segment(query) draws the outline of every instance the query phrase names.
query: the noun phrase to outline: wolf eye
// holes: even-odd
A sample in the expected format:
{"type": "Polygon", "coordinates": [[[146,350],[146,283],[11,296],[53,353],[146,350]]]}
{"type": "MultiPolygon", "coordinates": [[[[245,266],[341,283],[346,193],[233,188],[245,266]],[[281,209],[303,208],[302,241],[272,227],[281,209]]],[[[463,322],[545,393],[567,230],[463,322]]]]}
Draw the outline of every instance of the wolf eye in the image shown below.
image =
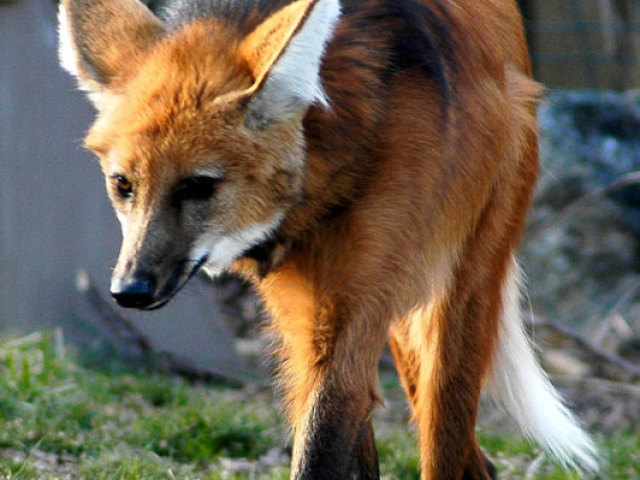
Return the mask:
{"type": "Polygon", "coordinates": [[[133,190],[131,182],[124,176],[120,175],[116,175],[112,178],[114,178],[117,191],[120,196],[124,198],[130,198],[133,194],[133,190]]]}
{"type": "Polygon", "coordinates": [[[177,205],[184,201],[205,201],[210,199],[213,195],[221,179],[209,176],[194,176],[182,180],[173,191],[171,200],[174,205],[177,205]]]}

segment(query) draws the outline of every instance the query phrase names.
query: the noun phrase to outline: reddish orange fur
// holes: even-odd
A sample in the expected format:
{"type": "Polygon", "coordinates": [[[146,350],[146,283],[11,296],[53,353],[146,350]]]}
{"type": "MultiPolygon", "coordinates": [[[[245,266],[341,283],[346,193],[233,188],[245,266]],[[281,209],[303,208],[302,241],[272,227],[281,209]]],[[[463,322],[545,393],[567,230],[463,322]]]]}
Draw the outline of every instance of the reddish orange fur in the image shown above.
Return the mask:
{"type": "Polygon", "coordinates": [[[502,287],[511,255],[518,243],[537,172],[537,154],[534,103],[541,89],[529,79],[530,69],[519,15],[513,2],[493,0],[422,1],[450,35],[450,57],[442,66],[448,89],[416,65],[390,73],[386,71],[395,29],[405,28],[399,19],[381,20],[362,29],[359,22],[369,22],[368,12],[384,8],[382,0],[370,0],[362,7],[350,3],[327,48],[321,73],[331,109],[313,107],[303,116],[249,133],[245,127],[246,107],[313,2],[305,0],[285,8],[250,34],[213,18],[191,23],[161,42],[144,45],[145,60],[124,65],[112,92],[114,97],[89,133],[86,144],[100,155],[105,174],[125,170],[148,208],[135,223],[144,224],[173,183],[198,168],[212,165],[225,172],[225,183],[247,194],[240,197],[223,185],[211,215],[238,229],[274,216],[274,204],[287,212],[277,234],[279,246],[264,273],[252,258],[238,259],[234,269],[253,279],[273,319],[273,329],[280,341],[281,372],[295,438],[292,478],[322,478],[344,472],[363,478],[378,478],[370,419],[377,404],[377,361],[388,337],[419,430],[423,480],[490,478],[474,433],[477,404],[497,339],[502,287]],[[320,436],[332,431],[332,446],[311,444],[309,431],[320,436]],[[291,151],[304,155],[304,165],[289,161],[291,151]],[[352,466],[339,465],[341,451],[352,466]]]}
{"type": "MultiPolygon", "coordinates": [[[[512,252],[517,245],[537,170],[536,131],[533,107],[540,88],[524,76],[530,70],[516,9],[499,16],[484,2],[465,2],[465,9],[452,9],[453,21],[465,25],[457,33],[458,55],[469,62],[457,65],[454,98],[447,123],[442,122],[441,105],[432,101],[439,96],[419,72],[406,72],[393,82],[389,103],[390,112],[378,128],[376,151],[371,163],[377,167],[370,175],[357,207],[333,223],[331,237],[307,238],[308,249],[289,259],[285,267],[269,276],[259,287],[276,320],[274,326],[283,339],[284,370],[293,425],[299,425],[310,393],[323,381],[338,382],[336,388],[352,397],[358,418],[367,419],[377,402],[375,364],[390,326],[393,352],[420,427],[423,479],[488,478],[483,458],[474,439],[475,413],[482,384],[496,342],[501,288],[509,258],[504,252],[512,252]],[[411,308],[426,305],[421,327],[423,352],[413,351],[409,330],[416,327],[403,321],[411,308]],[[306,289],[309,299],[301,300],[302,294],[287,295],[286,283],[315,285],[306,289]],[[340,372],[327,371],[327,364],[339,364],[340,372]]],[[[318,145],[310,141],[306,167],[314,174],[309,176],[307,190],[322,196],[333,173],[315,153],[337,143],[322,136],[324,126],[319,111],[311,111],[306,122],[320,132],[318,145]]],[[[361,117],[376,122],[375,102],[356,105],[372,109],[361,117]]],[[[315,218],[315,214],[300,212],[291,229],[300,228],[301,218],[315,218]]],[[[327,83],[329,97],[340,96],[340,92],[327,83]]],[[[340,184],[333,183],[327,194],[338,195],[340,184]]],[[[329,52],[325,63],[330,69],[333,59],[329,52]]],[[[329,122],[327,137],[335,134],[329,122]]]]}

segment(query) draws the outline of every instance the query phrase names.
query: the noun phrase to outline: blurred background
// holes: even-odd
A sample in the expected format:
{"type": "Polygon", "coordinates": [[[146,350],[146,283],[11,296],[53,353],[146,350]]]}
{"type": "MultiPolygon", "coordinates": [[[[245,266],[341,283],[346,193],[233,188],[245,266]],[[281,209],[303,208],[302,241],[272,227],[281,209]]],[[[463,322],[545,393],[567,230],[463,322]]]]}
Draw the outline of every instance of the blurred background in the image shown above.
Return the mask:
{"type": "Polygon", "coordinates": [[[634,0],[567,0],[552,2],[541,0],[518,0],[525,19],[528,39],[535,67],[536,78],[551,88],[592,89],[607,89],[624,90],[637,88],[640,80],[640,63],[638,59],[640,44],[640,6],[634,0]]]}
{"type": "MultiPolygon", "coordinates": [[[[75,86],[73,79],[57,65],[56,3],[52,0],[0,0],[0,285],[0,336],[19,335],[45,328],[62,327],[65,340],[79,346],[79,351],[101,355],[110,350],[134,357],[157,353],[173,368],[239,379],[261,377],[261,363],[254,361],[265,347],[256,333],[260,309],[247,286],[234,279],[223,279],[216,284],[200,278],[163,310],[152,313],[121,312],[108,298],[109,275],[119,247],[120,231],[104,191],[103,180],[97,164],[80,144],[95,112],[75,86]]],[[[635,89],[640,86],[640,3],[630,0],[521,0],[536,76],[549,89],[539,111],[543,169],[521,256],[528,278],[528,300],[535,315],[530,321],[551,346],[572,343],[582,353],[569,355],[551,347],[546,362],[560,372],[589,375],[614,365],[616,378],[633,379],[640,354],[640,184],[640,94],[635,89]]]]}

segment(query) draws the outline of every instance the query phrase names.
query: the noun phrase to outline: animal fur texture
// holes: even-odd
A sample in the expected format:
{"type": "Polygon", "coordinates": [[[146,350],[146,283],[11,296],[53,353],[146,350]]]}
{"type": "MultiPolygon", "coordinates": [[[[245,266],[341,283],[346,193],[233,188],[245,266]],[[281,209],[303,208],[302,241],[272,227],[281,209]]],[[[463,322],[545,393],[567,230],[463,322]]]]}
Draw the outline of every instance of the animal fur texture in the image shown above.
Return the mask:
{"type": "Polygon", "coordinates": [[[532,79],[521,19],[513,0],[167,0],[154,2],[153,12],[137,0],[63,0],[60,9],[60,59],[90,97],[99,113],[84,142],[99,157],[108,192],[122,226],[123,242],[111,285],[112,295],[121,306],[143,309],[161,308],[201,268],[214,274],[231,269],[252,280],[271,315],[294,440],[291,479],[378,479],[379,473],[371,416],[379,402],[377,362],[388,340],[418,428],[423,480],[495,479],[495,469],[479,448],[474,431],[480,394],[484,388],[509,410],[528,435],[551,451],[565,465],[596,472],[596,451],[539,367],[521,323],[518,272],[514,258],[538,170],[535,104],[542,89],[532,79]]]}

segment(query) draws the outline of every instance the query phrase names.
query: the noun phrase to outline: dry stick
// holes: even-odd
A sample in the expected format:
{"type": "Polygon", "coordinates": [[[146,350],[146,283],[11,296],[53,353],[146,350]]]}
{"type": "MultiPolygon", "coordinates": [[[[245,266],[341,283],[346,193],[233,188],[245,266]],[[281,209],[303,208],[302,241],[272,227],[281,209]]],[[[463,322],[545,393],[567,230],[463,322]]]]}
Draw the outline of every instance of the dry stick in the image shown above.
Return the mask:
{"type": "MultiPolygon", "coordinates": [[[[152,354],[158,354],[149,339],[128,319],[115,310],[109,301],[104,299],[85,270],[78,270],[76,278],[76,287],[79,292],[83,293],[97,312],[102,325],[107,328],[116,339],[137,346],[136,351],[132,356],[148,360],[152,354]]],[[[171,353],[162,352],[160,365],[155,361],[150,364],[154,367],[167,367],[170,371],[189,378],[206,379],[216,382],[223,382],[231,386],[240,387],[244,386],[244,381],[240,379],[210,368],[197,368],[188,360],[171,353]]]]}
{"type": "Polygon", "coordinates": [[[533,240],[546,230],[555,225],[562,223],[594,201],[602,198],[610,192],[635,184],[640,184],[640,171],[634,171],[620,177],[607,185],[580,197],[569,204],[556,214],[529,229],[527,237],[527,241],[533,240]]]}
{"type": "Polygon", "coordinates": [[[554,321],[531,316],[528,322],[535,327],[544,327],[552,330],[575,342],[580,347],[588,351],[593,355],[614,365],[622,369],[629,374],[635,379],[640,379],[640,367],[627,361],[619,356],[594,344],[586,337],[554,321]]]}
{"type": "Polygon", "coordinates": [[[554,376],[554,382],[571,384],[578,383],[590,385],[599,390],[604,390],[618,394],[623,393],[640,398],[640,385],[605,379],[597,377],[584,377],[562,376],[554,376]]]}
{"type": "Polygon", "coordinates": [[[636,294],[640,289],[640,280],[633,279],[630,286],[625,286],[620,296],[613,307],[608,311],[603,320],[597,328],[595,333],[592,337],[594,344],[600,344],[611,327],[616,318],[620,318],[626,327],[630,329],[622,317],[621,310],[636,294]]]}
{"type": "Polygon", "coordinates": [[[531,462],[527,469],[525,473],[525,480],[531,480],[536,478],[543,463],[545,459],[545,452],[543,451],[531,462]]]}

